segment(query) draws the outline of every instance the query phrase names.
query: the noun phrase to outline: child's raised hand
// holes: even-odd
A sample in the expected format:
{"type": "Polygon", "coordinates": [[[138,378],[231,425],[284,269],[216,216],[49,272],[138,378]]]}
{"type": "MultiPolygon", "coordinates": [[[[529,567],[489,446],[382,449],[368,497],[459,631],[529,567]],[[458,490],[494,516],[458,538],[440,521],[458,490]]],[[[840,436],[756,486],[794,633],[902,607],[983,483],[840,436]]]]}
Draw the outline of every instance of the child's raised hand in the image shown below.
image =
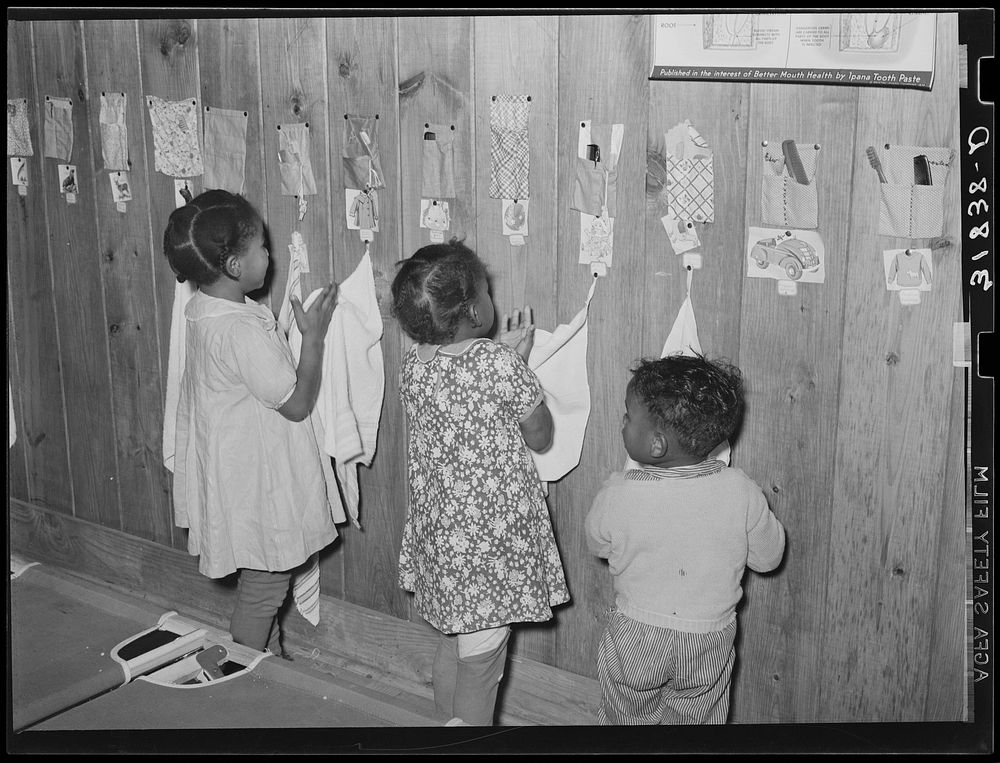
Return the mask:
{"type": "Polygon", "coordinates": [[[504,314],[498,339],[502,343],[512,348],[527,362],[533,345],[534,337],[534,326],[532,320],[532,308],[526,304],[523,311],[515,310],[512,316],[508,314],[504,314]]]}
{"type": "Polygon", "coordinates": [[[313,302],[308,310],[304,309],[299,299],[294,296],[290,297],[291,304],[296,322],[304,342],[310,339],[321,342],[325,339],[325,336],[337,302],[338,286],[335,282],[331,282],[328,286],[324,287],[320,294],[313,302]]]}

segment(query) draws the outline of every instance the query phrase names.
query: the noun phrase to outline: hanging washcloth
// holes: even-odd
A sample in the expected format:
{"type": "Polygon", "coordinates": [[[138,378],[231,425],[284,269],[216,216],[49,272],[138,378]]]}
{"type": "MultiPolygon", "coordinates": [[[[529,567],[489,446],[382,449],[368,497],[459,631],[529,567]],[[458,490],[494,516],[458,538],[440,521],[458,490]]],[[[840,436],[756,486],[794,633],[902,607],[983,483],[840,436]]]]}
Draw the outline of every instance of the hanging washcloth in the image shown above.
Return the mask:
{"type": "Polygon", "coordinates": [[[527,363],[536,374],[542,386],[544,398],[553,418],[553,443],[545,453],[531,452],[540,480],[546,482],[559,480],[578,465],[591,406],[587,366],[588,330],[587,321],[589,306],[598,282],[594,277],[584,305],[569,323],[560,325],[551,333],[536,328],[534,344],[527,363]]]}
{"type": "Polygon", "coordinates": [[[665,133],[665,155],[667,176],[665,182],[669,207],[680,221],[709,222],[714,221],[714,174],[712,149],[700,133],[686,120],[665,133]]]}
{"type": "Polygon", "coordinates": [[[197,291],[197,287],[191,282],[176,283],[171,318],[169,338],[168,362],[162,435],[163,462],[168,471],[174,472],[176,423],[181,381],[185,365],[185,350],[186,328],[185,309],[189,301],[197,291]]]}
{"type": "Polygon", "coordinates": [[[304,271],[306,256],[305,244],[300,232],[296,231],[292,233],[292,242],[289,246],[289,267],[283,299],[277,320],[279,325],[287,336],[291,327],[295,323],[294,314],[291,302],[291,296],[295,296],[300,302],[302,298],[301,281],[301,276],[304,271]]]}
{"type": "MultiPolygon", "coordinates": [[[[336,309],[326,335],[322,379],[314,412],[319,424],[317,435],[323,452],[336,460],[336,470],[352,522],[358,527],[359,490],[357,464],[370,465],[375,453],[384,389],[384,369],[381,342],[383,326],[377,299],[370,255],[366,252],[356,269],[339,287],[336,309]]],[[[294,321],[289,331],[289,342],[296,359],[301,349],[301,335],[294,321]]],[[[320,293],[319,288],[308,296],[303,306],[307,309],[320,293]]]]}
{"type": "Polygon", "coordinates": [[[23,157],[33,156],[33,151],[27,114],[27,99],[7,99],[7,155],[23,157]]]}
{"type": "Polygon", "coordinates": [[[147,96],[147,104],[154,141],[154,169],[173,178],[184,178],[202,175],[204,171],[197,126],[197,109],[195,100],[167,101],[154,96],[147,96]]]}

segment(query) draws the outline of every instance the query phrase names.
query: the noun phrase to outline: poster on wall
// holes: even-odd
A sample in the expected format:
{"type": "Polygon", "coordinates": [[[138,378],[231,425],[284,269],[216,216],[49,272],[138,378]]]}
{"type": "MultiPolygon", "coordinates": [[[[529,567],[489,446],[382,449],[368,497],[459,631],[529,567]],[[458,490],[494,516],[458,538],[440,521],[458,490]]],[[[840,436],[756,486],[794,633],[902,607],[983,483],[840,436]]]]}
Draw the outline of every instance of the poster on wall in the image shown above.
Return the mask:
{"type": "Polygon", "coordinates": [[[851,11],[847,12],[777,14],[755,13],[704,13],[655,15],[653,22],[653,58],[650,79],[773,82],[928,89],[933,85],[936,30],[935,13],[851,11]]]}

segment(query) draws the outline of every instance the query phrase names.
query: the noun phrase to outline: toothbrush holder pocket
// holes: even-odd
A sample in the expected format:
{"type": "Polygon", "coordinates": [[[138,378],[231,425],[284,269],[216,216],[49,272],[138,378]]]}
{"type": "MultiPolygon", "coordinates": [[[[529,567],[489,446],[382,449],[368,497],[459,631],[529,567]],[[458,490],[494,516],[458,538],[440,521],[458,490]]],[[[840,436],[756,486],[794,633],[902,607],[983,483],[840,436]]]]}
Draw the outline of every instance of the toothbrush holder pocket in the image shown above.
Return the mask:
{"type": "Polygon", "coordinates": [[[953,152],[946,148],[903,146],[893,146],[885,150],[883,164],[887,183],[880,183],[879,235],[908,238],[932,238],[942,235],[944,223],[944,187],[951,167],[953,152]],[[927,156],[931,185],[917,185],[914,181],[913,163],[914,157],[927,156]]]}
{"type": "Polygon", "coordinates": [[[449,125],[426,123],[422,136],[422,178],[421,197],[434,199],[455,198],[454,159],[454,128],[449,125]]]}
{"type": "Polygon", "coordinates": [[[798,167],[790,167],[782,150],[781,142],[767,141],[763,148],[763,169],[761,191],[761,211],[764,224],[803,229],[813,229],[818,227],[818,199],[815,178],[818,150],[818,146],[811,144],[795,144],[798,167]]]}

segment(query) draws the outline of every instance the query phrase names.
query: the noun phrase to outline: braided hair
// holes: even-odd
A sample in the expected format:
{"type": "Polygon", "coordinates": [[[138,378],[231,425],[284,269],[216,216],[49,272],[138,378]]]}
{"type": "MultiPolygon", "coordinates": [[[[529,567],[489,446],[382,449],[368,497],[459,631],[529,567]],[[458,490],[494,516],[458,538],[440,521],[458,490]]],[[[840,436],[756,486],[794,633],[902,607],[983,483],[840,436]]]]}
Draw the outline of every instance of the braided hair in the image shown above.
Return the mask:
{"type": "Polygon", "coordinates": [[[416,342],[430,344],[448,344],[455,335],[462,317],[467,314],[469,305],[477,299],[479,285],[487,276],[486,267],[472,250],[456,239],[447,243],[429,245],[421,248],[410,258],[401,262],[391,287],[393,313],[406,333],[416,342]]]}
{"type": "Polygon", "coordinates": [[[201,286],[213,283],[226,273],[224,263],[229,256],[242,254],[248,241],[262,228],[263,222],[258,212],[243,196],[217,189],[204,192],[171,213],[164,235],[164,253],[179,282],[189,280],[201,286]]]}
{"type": "Polygon", "coordinates": [[[742,375],[739,369],[723,360],[710,361],[700,355],[693,356],[671,355],[657,360],[641,359],[633,370],[633,376],[629,383],[629,388],[647,408],[653,419],[660,425],[672,430],[687,453],[703,459],[713,448],[733,434],[739,426],[745,407],[742,375]]]}

